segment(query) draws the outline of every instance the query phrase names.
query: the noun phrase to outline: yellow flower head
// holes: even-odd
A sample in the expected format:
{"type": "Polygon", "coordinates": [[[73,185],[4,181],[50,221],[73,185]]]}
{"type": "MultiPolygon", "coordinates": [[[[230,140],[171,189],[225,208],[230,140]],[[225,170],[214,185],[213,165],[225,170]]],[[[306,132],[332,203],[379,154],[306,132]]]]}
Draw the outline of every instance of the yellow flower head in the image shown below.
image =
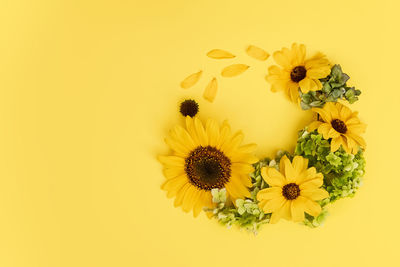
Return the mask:
{"type": "Polygon", "coordinates": [[[239,131],[232,135],[229,124],[225,121],[221,127],[213,120],[209,119],[204,127],[201,121],[197,117],[193,118],[186,116],[186,129],[177,125],[170,133],[170,137],[166,138],[166,142],[173,151],[173,155],[167,156],[160,156],[159,159],[164,166],[164,174],[167,180],[162,184],[161,188],[167,191],[167,197],[175,197],[174,206],[181,206],[184,211],[188,212],[192,210],[195,217],[199,214],[203,207],[213,207],[211,190],[215,188],[226,188],[228,197],[232,200],[239,198],[251,197],[248,188],[252,186],[250,175],[254,170],[251,164],[255,163],[259,160],[251,154],[257,146],[255,144],[241,145],[244,135],[239,131]]]}
{"type": "Polygon", "coordinates": [[[323,185],[323,174],[317,173],[314,167],[308,168],[308,160],[300,156],[295,156],[292,163],[285,155],[280,162],[280,171],[272,167],[262,167],[261,174],[263,178],[270,187],[259,191],[256,198],[259,202],[259,207],[266,213],[272,213],[270,223],[276,223],[282,218],[298,222],[303,222],[305,217],[304,212],[314,216],[320,215],[321,210],[321,206],[315,201],[324,199],[329,197],[329,193],[320,187],[323,185]]]}
{"type": "Polygon", "coordinates": [[[360,135],[365,132],[367,126],[359,121],[357,112],[353,112],[347,107],[339,103],[327,102],[323,108],[313,108],[312,110],[320,115],[320,119],[313,122],[309,125],[308,130],[311,132],[318,128],[318,132],[326,139],[332,138],[331,143],[331,152],[338,150],[341,145],[346,152],[356,154],[360,147],[365,148],[366,144],[364,140],[360,135]]]}
{"type": "Polygon", "coordinates": [[[271,89],[273,92],[282,91],[288,96],[290,100],[297,103],[298,101],[298,89],[301,88],[302,93],[306,93],[311,90],[314,91],[322,89],[322,85],[319,79],[324,78],[330,74],[331,67],[329,62],[323,54],[319,53],[308,59],[306,59],[306,47],[302,44],[299,45],[294,43],[290,49],[284,47],[281,51],[277,51],[273,54],[273,58],[280,67],[276,65],[269,67],[266,79],[271,85],[271,89]]]}

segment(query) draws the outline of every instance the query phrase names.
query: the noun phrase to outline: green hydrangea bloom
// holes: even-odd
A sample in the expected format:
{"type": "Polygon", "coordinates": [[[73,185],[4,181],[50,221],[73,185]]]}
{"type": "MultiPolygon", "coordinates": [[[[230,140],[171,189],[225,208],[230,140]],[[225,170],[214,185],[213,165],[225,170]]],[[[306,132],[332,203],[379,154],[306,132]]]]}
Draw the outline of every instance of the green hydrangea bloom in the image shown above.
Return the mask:
{"type": "Polygon", "coordinates": [[[333,202],[341,198],[354,196],[355,193],[362,184],[362,176],[364,175],[365,161],[361,148],[356,155],[346,153],[343,148],[331,153],[329,140],[324,139],[323,136],[316,131],[310,133],[305,130],[300,131],[295,153],[309,159],[309,166],[313,166],[324,175],[324,183],[323,187],[330,193],[330,202],[333,202]]]}
{"type": "Polygon", "coordinates": [[[315,107],[322,107],[327,102],[336,102],[340,99],[347,100],[351,104],[358,100],[358,96],[361,94],[361,90],[356,90],[355,87],[350,87],[346,84],[350,77],[346,74],[342,72],[340,65],[334,65],[331,70],[331,73],[325,78],[320,80],[323,86],[321,90],[315,91],[310,91],[307,93],[303,93],[299,90],[301,100],[300,104],[301,104],[302,109],[306,110],[315,107]]]}

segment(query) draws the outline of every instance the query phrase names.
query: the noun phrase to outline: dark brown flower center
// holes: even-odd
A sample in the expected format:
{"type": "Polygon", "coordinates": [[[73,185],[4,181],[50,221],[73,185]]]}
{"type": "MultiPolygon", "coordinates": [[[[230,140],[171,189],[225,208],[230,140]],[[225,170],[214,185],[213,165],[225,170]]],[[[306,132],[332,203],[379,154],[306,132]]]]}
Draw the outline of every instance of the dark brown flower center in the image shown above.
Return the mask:
{"type": "Polygon", "coordinates": [[[306,72],[307,72],[304,66],[295,66],[297,67],[293,68],[290,74],[291,80],[296,83],[301,81],[302,80],[306,77],[306,72]]]}
{"type": "Polygon", "coordinates": [[[198,103],[195,101],[190,99],[183,101],[180,105],[180,113],[184,116],[186,117],[187,116],[193,117],[198,113],[199,109],[198,103]]]}
{"type": "Polygon", "coordinates": [[[199,146],[191,152],[189,156],[185,159],[185,171],[191,183],[195,186],[200,189],[206,190],[210,190],[214,188],[223,188],[226,183],[230,180],[231,170],[231,162],[229,158],[225,156],[223,152],[214,147],[208,146],[205,147],[199,146]]]}
{"type": "Polygon", "coordinates": [[[294,183],[291,183],[287,184],[283,187],[282,192],[283,196],[288,200],[293,200],[297,198],[300,194],[300,189],[298,185],[294,183]]]}
{"type": "Polygon", "coordinates": [[[331,124],[334,129],[338,132],[343,134],[347,132],[347,127],[345,123],[341,120],[337,119],[335,119],[331,121],[331,124]]]}

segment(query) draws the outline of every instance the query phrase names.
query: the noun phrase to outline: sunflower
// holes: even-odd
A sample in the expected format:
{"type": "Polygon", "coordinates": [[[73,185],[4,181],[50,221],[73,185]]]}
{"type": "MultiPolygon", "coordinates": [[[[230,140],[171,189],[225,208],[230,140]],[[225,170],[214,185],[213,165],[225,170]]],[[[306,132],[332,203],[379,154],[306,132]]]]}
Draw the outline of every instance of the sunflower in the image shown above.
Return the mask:
{"type": "Polygon", "coordinates": [[[167,197],[175,197],[174,206],[176,207],[181,206],[185,213],[193,210],[193,214],[196,218],[203,207],[213,207],[211,190],[215,188],[226,188],[228,197],[232,200],[239,198],[250,197],[248,187],[252,186],[251,179],[249,174],[255,170],[251,165],[259,160],[251,154],[257,146],[255,144],[241,145],[244,135],[239,131],[232,135],[229,124],[225,121],[220,128],[215,120],[209,119],[204,127],[201,121],[196,117],[192,118],[186,115],[186,129],[177,125],[170,133],[170,137],[166,138],[166,142],[173,151],[173,155],[167,156],[159,156],[160,161],[164,167],[164,174],[167,180],[162,184],[161,188],[168,192],[167,197]]]}
{"type": "Polygon", "coordinates": [[[280,162],[280,171],[272,167],[262,167],[261,174],[263,178],[270,187],[262,190],[258,192],[257,197],[259,207],[266,213],[272,213],[270,223],[276,223],[282,218],[298,222],[304,221],[305,216],[304,213],[305,212],[313,216],[319,215],[321,211],[321,206],[315,201],[324,199],[329,197],[329,193],[320,187],[323,185],[323,174],[317,173],[314,167],[308,168],[308,160],[300,156],[295,156],[292,163],[285,155],[280,162]]]}
{"type": "Polygon", "coordinates": [[[365,148],[366,144],[364,140],[360,135],[366,131],[366,124],[360,122],[358,116],[358,112],[353,112],[347,107],[339,103],[327,102],[323,108],[313,108],[313,111],[320,115],[320,119],[313,122],[307,127],[310,132],[318,128],[318,132],[326,139],[332,138],[331,143],[331,151],[334,152],[338,150],[341,145],[347,153],[350,153],[356,154],[360,147],[365,148]]]}
{"type": "Polygon", "coordinates": [[[290,100],[297,103],[298,99],[298,89],[301,88],[302,93],[306,93],[311,90],[314,91],[322,89],[322,85],[319,79],[324,78],[330,74],[331,67],[329,62],[323,54],[319,53],[308,59],[306,59],[306,47],[302,44],[299,45],[294,43],[290,49],[284,48],[280,51],[274,52],[273,57],[277,64],[281,66],[281,67],[274,65],[269,67],[266,79],[271,85],[271,89],[273,92],[284,91],[290,100]]]}

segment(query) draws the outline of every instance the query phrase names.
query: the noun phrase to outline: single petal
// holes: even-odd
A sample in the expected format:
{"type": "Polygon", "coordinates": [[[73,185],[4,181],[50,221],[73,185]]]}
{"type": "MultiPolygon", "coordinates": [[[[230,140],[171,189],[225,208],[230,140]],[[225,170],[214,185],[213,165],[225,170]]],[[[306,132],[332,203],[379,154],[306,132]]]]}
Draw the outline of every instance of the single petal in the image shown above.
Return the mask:
{"type": "Polygon", "coordinates": [[[198,198],[193,208],[193,216],[196,217],[198,216],[203,208],[204,204],[204,200],[206,192],[202,190],[203,191],[200,191],[198,198]]]}
{"type": "Polygon", "coordinates": [[[226,59],[235,58],[235,55],[227,51],[219,49],[213,49],[207,53],[207,56],[214,59],[226,59]]]}
{"type": "Polygon", "coordinates": [[[300,86],[302,92],[304,93],[308,93],[311,89],[312,87],[311,82],[312,80],[310,78],[306,77],[304,79],[299,82],[299,86],[300,86]]]}
{"type": "Polygon", "coordinates": [[[307,169],[308,165],[308,159],[304,158],[300,156],[295,156],[292,162],[292,165],[296,173],[296,176],[300,175],[301,173],[307,169]]]}
{"type": "Polygon", "coordinates": [[[324,139],[328,139],[330,138],[329,133],[329,132],[332,128],[332,126],[328,123],[324,123],[320,125],[318,129],[318,133],[322,134],[324,138],[324,139]]]}
{"type": "Polygon", "coordinates": [[[366,147],[366,143],[364,139],[361,136],[354,134],[350,132],[351,133],[345,133],[346,137],[354,139],[360,146],[364,148],[366,147]]]}
{"type": "Polygon", "coordinates": [[[229,157],[233,155],[236,150],[242,142],[244,138],[244,134],[240,131],[239,131],[235,133],[230,140],[226,142],[221,146],[221,150],[229,157]]]}
{"type": "Polygon", "coordinates": [[[257,195],[257,200],[261,201],[264,200],[268,200],[281,197],[282,195],[282,188],[280,187],[268,187],[270,188],[266,188],[259,191],[257,195]]]}
{"type": "Polygon", "coordinates": [[[182,81],[180,85],[183,89],[187,89],[191,87],[197,83],[200,78],[202,74],[202,71],[198,71],[200,72],[194,73],[192,74],[187,77],[182,81]]]}
{"type": "Polygon", "coordinates": [[[331,152],[333,152],[337,151],[340,147],[340,146],[342,143],[342,137],[340,136],[336,138],[331,140],[331,152]]]}
{"type": "Polygon", "coordinates": [[[287,202],[285,198],[282,196],[275,198],[268,201],[265,205],[263,209],[263,210],[265,213],[269,213],[274,212],[282,208],[283,205],[287,202]]]}
{"type": "Polygon", "coordinates": [[[301,199],[302,202],[304,202],[304,211],[314,217],[319,215],[321,211],[321,206],[317,203],[314,201],[310,200],[310,199],[303,196],[299,196],[298,199],[301,199]]]}
{"type": "Polygon", "coordinates": [[[214,147],[217,145],[219,138],[219,127],[218,123],[214,120],[212,119],[208,119],[206,125],[206,134],[208,137],[209,142],[208,142],[210,146],[214,147]]]}
{"type": "Polygon", "coordinates": [[[254,171],[254,167],[250,164],[240,163],[235,162],[237,163],[232,163],[231,168],[232,172],[235,172],[241,174],[248,174],[253,172],[254,171]]]}
{"type": "Polygon", "coordinates": [[[186,116],[185,120],[186,124],[186,128],[188,132],[192,138],[195,144],[199,145],[200,144],[199,139],[197,135],[196,130],[194,124],[194,119],[189,116],[186,116]]]}
{"type": "Polygon", "coordinates": [[[324,123],[320,121],[314,121],[308,125],[308,130],[309,132],[313,132],[315,129],[320,128],[318,127],[324,123]]]}
{"type": "Polygon", "coordinates": [[[203,96],[206,100],[212,103],[214,100],[216,96],[218,87],[217,81],[218,80],[214,77],[209,83],[205,89],[203,96]]]}
{"type": "Polygon", "coordinates": [[[316,189],[317,188],[321,187],[323,184],[323,179],[324,178],[320,177],[313,179],[302,182],[303,183],[299,184],[300,190],[316,189]]]}
{"type": "Polygon", "coordinates": [[[187,183],[177,192],[176,197],[174,201],[174,206],[177,207],[182,205],[183,199],[185,195],[187,190],[192,186],[190,183],[187,183]]]}
{"type": "Polygon", "coordinates": [[[289,159],[286,156],[286,155],[281,158],[281,162],[283,161],[284,164],[280,166],[284,167],[280,169],[280,171],[285,173],[285,176],[287,183],[292,183],[296,182],[297,175],[289,159]]]}
{"type": "Polygon", "coordinates": [[[161,163],[167,167],[177,167],[182,166],[185,164],[185,160],[183,157],[173,156],[158,156],[157,158],[161,163]]]}
{"type": "Polygon", "coordinates": [[[250,45],[246,50],[246,52],[249,56],[259,60],[263,61],[267,60],[270,55],[267,52],[260,48],[252,45],[250,45]]]}
{"type": "Polygon", "coordinates": [[[330,114],[330,113],[323,109],[319,108],[312,108],[313,111],[318,113],[324,121],[330,123],[332,119],[331,115],[330,114]]]}
{"type": "Polygon", "coordinates": [[[255,151],[257,147],[257,144],[253,144],[255,143],[251,144],[248,144],[241,146],[237,149],[238,153],[251,153],[255,151]]]}
{"type": "Polygon", "coordinates": [[[303,196],[315,201],[317,200],[321,200],[329,197],[329,193],[325,190],[320,188],[315,188],[317,189],[309,189],[301,190],[301,196],[303,196]]]}
{"type": "Polygon", "coordinates": [[[194,120],[194,124],[196,132],[200,142],[201,146],[207,146],[208,144],[208,138],[206,134],[205,130],[201,122],[198,118],[195,117],[194,120]]]}
{"type": "Polygon", "coordinates": [[[225,77],[234,77],[239,75],[246,71],[249,67],[248,65],[242,64],[235,64],[228,66],[223,69],[221,73],[222,76],[225,77]]]}
{"type": "Polygon", "coordinates": [[[291,202],[291,210],[292,220],[295,222],[300,222],[304,221],[305,217],[304,212],[304,205],[302,201],[302,199],[298,199],[298,198],[292,201],[291,202]]]}
{"type": "Polygon", "coordinates": [[[290,55],[291,53],[289,49],[285,48],[284,47],[281,51],[277,51],[273,53],[273,57],[277,64],[281,66],[287,70],[291,69],[292,65],[291,64],[291,59],[290,55]]]}
{"type": "Polygon", "coordinates": [[[184,168],[183,164],[182,166],[169,168],[165,168],[163,171],[165,177],[168,179],[174,178],[181,175],[185,174],[184,168]]]}
{"type": "Polygon", "coordinates": [[[275,186],[282,187],[286,182],[286,180],[284,176],[278,171],[274,168],[267,167],[263,167],[261,170],[261,174],[265,182],[267,182],[267,184],[271,186],[275,186]]]}

